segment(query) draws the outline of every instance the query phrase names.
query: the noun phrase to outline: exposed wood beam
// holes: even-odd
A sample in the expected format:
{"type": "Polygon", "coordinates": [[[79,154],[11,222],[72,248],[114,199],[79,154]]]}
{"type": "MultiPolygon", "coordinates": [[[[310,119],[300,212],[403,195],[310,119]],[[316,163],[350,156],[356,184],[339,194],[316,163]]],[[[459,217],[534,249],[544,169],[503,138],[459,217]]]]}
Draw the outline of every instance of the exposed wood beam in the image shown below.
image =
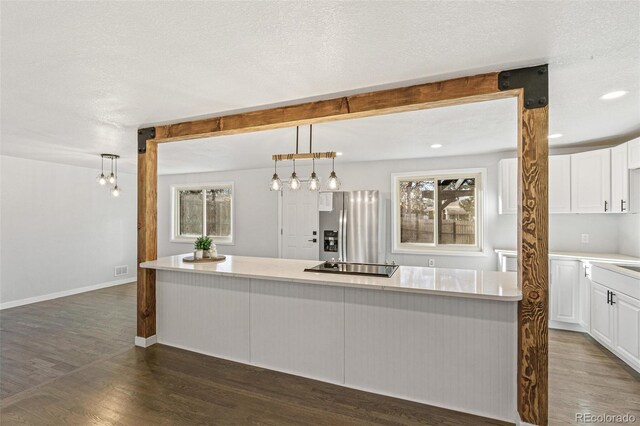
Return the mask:
{"type": "Polygon", "coordinates": [[[400,112],[455,105],[504,98],[513,97],[517,91],[498,91],[497,72],[394,89],[390,89],[282,107],[273,108],[238,114],[234,114],[166,125],[156,127],[155,142],[169,142],[272,129],[400,112]]]}
{"type": "Polygon", "coordinates": [[[518,211],[518,275],[523,297],[518,307],[518,411],[523,421],[531,424],[548,425],[548,227],[548,106],[536,109],[526,109],[522,107],[522,96],[519,100],[520,110],[520,142],[518,148],[518,192],[519,196],[518,211]]]}
{"type": "MultiPolygon", "coordinates": [[[[143,262],[157,258],[157,144],[151,140],[147,140],[146,151],[138,153],[138,239],[137,254],[138,265],[143,262]]],[[[156,315],[155,270],[137,267],[137,336],[147,338],[156,335],[156,315]]]]}

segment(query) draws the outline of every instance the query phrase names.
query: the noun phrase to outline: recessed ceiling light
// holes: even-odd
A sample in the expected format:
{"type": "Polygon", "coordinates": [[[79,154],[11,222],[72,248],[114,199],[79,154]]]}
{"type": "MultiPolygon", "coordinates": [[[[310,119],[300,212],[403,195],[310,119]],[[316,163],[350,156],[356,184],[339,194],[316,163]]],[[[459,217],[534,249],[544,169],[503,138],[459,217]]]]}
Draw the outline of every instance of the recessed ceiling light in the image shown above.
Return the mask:
{"type": "Polygon", "coordinates": [[[607,93],[603,95],[602,95],[600,99],[607,100],[609,100],[619,98],[627,94],[629,92],[622,90],[618,90],[620,91],[615,91],[607,93]]]}
{"type": "Polygon", "coordinates": [[[553,139],[562,137],[563,135],[560,133],[556,133],[552,134],[549,134],[548,137],[549,139],[553,139]]]}
{"type": "Polygon", "coordinates": [[[344,154],[341,152],[336,152],[337,157],[338,156],[342,156],[344,154]]]}
{"type": "Polygon", "coordinates": [[[432,144],[430,147],[434,149],[437,149],[442,147],[444,145],[440,144],[432,144]]]}

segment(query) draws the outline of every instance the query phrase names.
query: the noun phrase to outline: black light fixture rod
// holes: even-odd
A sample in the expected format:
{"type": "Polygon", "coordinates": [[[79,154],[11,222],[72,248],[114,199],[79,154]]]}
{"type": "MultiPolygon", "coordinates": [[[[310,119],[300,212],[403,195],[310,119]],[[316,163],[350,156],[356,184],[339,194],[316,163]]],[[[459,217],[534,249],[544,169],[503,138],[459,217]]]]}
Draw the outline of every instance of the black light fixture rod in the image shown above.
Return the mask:
{"type": "Polygon", "coordinates": [[[311,150],[308,152],[312,153],[313,152],[312,147],[312,124],[310,124],[310,133],[309,148],[310,146],[309,150],[311,150]]]}
{"type": "MultiPolygon", "coordinates": [[[[299,138],[299,126],[296,126],[296,154],[298,154],[299,138]]],[[[294,165],[295,167],[295,163],[294,161],[294,165]]]]}

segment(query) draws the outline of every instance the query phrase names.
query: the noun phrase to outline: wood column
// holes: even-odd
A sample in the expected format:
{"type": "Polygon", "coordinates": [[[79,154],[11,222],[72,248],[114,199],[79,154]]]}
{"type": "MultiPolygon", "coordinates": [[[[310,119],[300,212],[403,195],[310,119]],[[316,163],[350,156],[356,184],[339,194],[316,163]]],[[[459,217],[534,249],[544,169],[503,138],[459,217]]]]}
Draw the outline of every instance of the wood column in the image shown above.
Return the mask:
{"type": "Polygon", "coordinates": [[[146,140],[146,151],[138,153],[138,239],[137,258],[138,262],[137,273],[137,337],[147,338],[156,335],[156,271],[151,269],[143,269],[139,267],[140,263],[157,258],[157,144],[152,140],[146,140]]]}
{"type": "Polygon", "coordinates": [[[520,117],[520,141],[518,149],[518,197],[518,271],[523,297],[518,306],[518,411],[522,420],[528,423],[545,426],[548,424],[548,227],[548,107],[533,109],[524,109],[521,95],[519,99],[520,117]]]}

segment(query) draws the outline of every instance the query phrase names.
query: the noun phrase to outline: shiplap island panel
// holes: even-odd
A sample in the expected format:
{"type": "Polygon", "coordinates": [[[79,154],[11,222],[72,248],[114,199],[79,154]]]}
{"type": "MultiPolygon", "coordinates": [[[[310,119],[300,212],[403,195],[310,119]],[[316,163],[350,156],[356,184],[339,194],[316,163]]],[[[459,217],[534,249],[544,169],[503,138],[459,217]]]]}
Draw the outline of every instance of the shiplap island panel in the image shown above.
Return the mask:
{"type": "Polygon", "coordinates": [[[440,269],[401,266],[391,278],[370,277],[303,272],[304,268],[316,265],[316,261],[228,256],[226,262],[209,264],[189,264],[182,262],[180,255],[143,263],[142,268],[157,269],[157,339],[159,343],[350,387],[508,421],[515,421],[516,399],[517,302],[521,297],[514,273],[440,269]]]}

